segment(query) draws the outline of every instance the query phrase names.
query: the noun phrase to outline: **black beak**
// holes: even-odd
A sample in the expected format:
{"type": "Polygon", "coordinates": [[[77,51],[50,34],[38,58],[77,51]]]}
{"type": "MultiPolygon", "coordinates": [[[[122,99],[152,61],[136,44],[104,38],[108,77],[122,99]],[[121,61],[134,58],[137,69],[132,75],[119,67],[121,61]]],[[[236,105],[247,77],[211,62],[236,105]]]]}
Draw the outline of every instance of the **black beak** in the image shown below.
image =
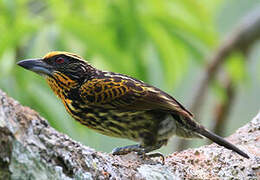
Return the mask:
{"type": "Polygon", "coordinates": [[[46,63],[41,59],[30,59],[28,60],[23,60],[18,62],[17,64],[22,67],[26,69],[37,73],[41,75],[46,75],[51,76],[52,74],[52,70],[51,66],[46,63]]]}

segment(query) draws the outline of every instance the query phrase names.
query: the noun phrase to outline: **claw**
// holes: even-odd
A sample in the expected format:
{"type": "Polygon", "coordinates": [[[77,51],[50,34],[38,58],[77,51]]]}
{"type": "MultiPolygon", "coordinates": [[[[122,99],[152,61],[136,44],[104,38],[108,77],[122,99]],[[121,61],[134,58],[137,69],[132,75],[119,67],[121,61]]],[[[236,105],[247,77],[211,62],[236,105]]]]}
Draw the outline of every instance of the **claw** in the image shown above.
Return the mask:
{"type": "Polygon", "coordinates": [[[145,155],[150,158],[159,157],[162,161],[163,166],[165,163],[165,159],[164,155],[158,152],[157,153],[147,154],[145,155]]]}

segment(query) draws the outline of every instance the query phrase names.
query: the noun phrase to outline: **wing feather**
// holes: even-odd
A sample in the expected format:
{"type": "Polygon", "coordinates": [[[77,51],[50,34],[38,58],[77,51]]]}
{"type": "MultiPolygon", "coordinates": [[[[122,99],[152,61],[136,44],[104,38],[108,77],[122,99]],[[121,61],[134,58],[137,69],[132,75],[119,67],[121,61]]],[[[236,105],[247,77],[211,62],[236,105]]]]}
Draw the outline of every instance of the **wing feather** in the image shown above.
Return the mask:
{"type": "Polygon", "coordinates": [[[105,108],[110,109],[120,109],[128,111],[129,110],[153,110],[157,109],[159,110],[173,112],[177,112],[181,113],[185,116],[194,116],[186,109],[176,100],[172,97],[166,93],[156,88],[141,82],[136,82],[128,78],[127,79],[110,77],[110,78],[97,79],[93,79],[90,81],[83,84],[80,89],[80,95],[86,104],[92,106],[105,108]]]}

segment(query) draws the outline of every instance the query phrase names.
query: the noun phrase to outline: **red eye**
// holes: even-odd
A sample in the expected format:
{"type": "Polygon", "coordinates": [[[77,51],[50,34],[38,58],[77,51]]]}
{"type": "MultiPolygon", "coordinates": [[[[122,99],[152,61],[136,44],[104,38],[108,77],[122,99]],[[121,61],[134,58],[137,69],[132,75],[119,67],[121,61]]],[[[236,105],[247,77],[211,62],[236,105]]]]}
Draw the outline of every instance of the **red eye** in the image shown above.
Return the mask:
{"type": "Polygon", "coordinates": [[[60,64],[64,62],[64,58],[60,57],[59,57],[54,61],[58,64],[60,64]]]}

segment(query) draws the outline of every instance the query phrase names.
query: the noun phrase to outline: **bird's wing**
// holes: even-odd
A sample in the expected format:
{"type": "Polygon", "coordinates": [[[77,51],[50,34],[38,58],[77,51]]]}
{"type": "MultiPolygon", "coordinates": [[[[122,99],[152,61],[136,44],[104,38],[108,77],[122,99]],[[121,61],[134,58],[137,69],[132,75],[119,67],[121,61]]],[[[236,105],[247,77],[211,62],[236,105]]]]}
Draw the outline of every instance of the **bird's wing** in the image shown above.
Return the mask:
{"type": "Polygon", "coordinates": [[[134,80],[130,79],[125,79],[117,78],[109,77],[111,78],[97,79],[93,79],[83,84],[80,89],[80,95],[84,102],[89,106],[102,107],[108,109],[134,110],[158,110],[176,112],[182,113],[185,116],[193,116],[190,112],[183,107],[179,102],[169,95],[160,90],[156,88],[134,80]]]}

